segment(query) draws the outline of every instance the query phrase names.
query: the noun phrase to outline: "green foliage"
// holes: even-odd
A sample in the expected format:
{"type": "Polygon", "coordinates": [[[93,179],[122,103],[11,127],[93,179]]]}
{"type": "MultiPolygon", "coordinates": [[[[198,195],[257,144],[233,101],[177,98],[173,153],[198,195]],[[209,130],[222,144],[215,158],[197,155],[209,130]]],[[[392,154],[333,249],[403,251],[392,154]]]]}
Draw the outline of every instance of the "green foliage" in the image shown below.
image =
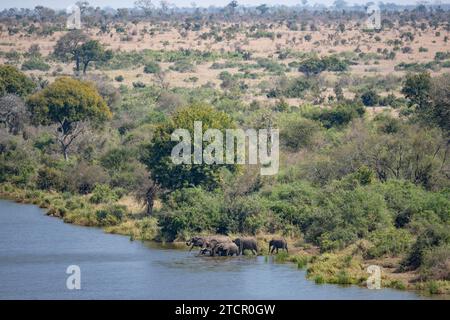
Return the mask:
{"type": "Polygon", "coordinates": [[[161,69],[159,64],[156,62],[148,62],[144,67],[144,73],[156,74],[156,73],[160,72],[161,69]]]}
{"type": "Polygon", "coordinates": [[[24,61],[21,68],[23,70],[32,70],[47,71],[50,69],[50,65],[49,65],[39,58],[32,58],[28,60],[24,61]]]}
{"type": "Polygon", "coordinates": [[[362,103],[366,106],[373,106],[377,105],[380,99],[380,98],[376,92],[377,91],[371,90],[367,90],[361,94],[361,99],[362,103]]]}
{"type": "Polygon", "coordinates": [[[103,203],[107,203],[117,201],[119,198],[118,194],[107,185],[105,184],[96,184],[92,192],[92,194],[89,200],[91,202],[96,204],[103,203]]]}
{"type": "Polygon", "coordinates": [[[369,238],[373,245],[368,251],[368,256],[372,258],[377,258],[381,257],[385,255],[392,256],[397,256],[401,254],[406,253],[409,249],[412,243],[412,235],[408,231],[404,229],[389,228],[387,229],[382,229],[374,231],[370,234],[369,238]]]}
{"type": "Polygon", "coordinates": [[[53,123],[60,124],[64,130],[69,130],[74,122],[83,121],[90,119],[97,120],[105,120],[112,116],[106,104],[95,88],[91,83],[65,77],[58,79],[54,82],[44,89],[29,97],[28,102],[29,107],[35,121],[43,125],[49,125],[53,123]]]}
{"type": "MultiPolygon", "coordinates": [[[[209,189],[215,188],[220,180],[220,173],[223,168],[227,168],[231,170],[236,170],[236,165],[204,164],[193,164],[194,152],[191,151],[191,164],[173,164],[171,157],[171,153],[174,146],[178,144],[176,141],[171,141],[171,134],[177,129],[187,129],[190,133],[192,140],[194,135],[194,121],[201,121],[203,133],[209,128],[213,128],[223,130],[233,128],[236,126],[227,114],[215,110],[210,106],[203,104],[195,104],[188,107],[180,109],[175,113],[169,121],[158,126],[151,143],[145,147],[141,160],[148,168],[151,173],[152,178],[163,187],[172,190],[185,187],[201,185],[209,189]]],[[[203,147],[207,145],[205,141],[203,147]]]]}
{"type": "Polygon", "coordinates": [[[316,122],[312,120],[308,119],[296,115],[294,116],[284,117],[280,122],[279,127],[281,128],[280,133],[280,138],[282,142],[285,146],[291,150],[298,150],[302,148],[307,148],[311,146],[313,142],[315,137],[320,130],[320,125],[316,122]]]}
{"type": "Polygon", "coordinates": [[[431,78],[429,73],[421,73],[419,74],[411,74],[407,75],[404,85],[401,92],[408,98],[411,106],[415,106],[419,111],[424,110],[430,101],[431,78]]]}
{"type": "Polygon", "coordinates": [[[159,221],[161,228],[161,233],[163,238],[169,241],[181,236],[207,231],[216,233],[215,226],[217,226],[220,215],[220,209],[222,205],[220,194],[206,192],[198,186],[194,188],[186,188],[177,190],[170,194],[162,209],[159,217],[159,221]]]}
{"type": "Polygon", "coordinates": [[[35,87],[35,84],[23,73],[13,66],[7,65],[0,65],[0,96],[7,94],[14,94],[20,96],[25,96],[31,93],[35,87]]]}
{"type": "Polygon", "coordinates": [[[44,167],[39,169],[37,175],[36,181],[36,185],[39,189],[46,190],[63,191],[67,189],[66,181],[65,178],[64,173],[59,170],[55,168],[49,167],[44,167]]]}
{"type": "Polygon", "coordinates": [[[450,244],[450,230],[447,225],[443,224],[435,224],[426,226],[424,230],[419,234],[415,243],[414,243],[408,256],[403,262],[404,266],[412,269],[416,269],[423,265],[425,269],[430,268],[433,263],[429,256],[427,261],[426,256],[430,250],[436,250],[435,247],[443,246],[447,246],[443,251],[448,253],[448,245],[450,244]],[[425,264],[426,260],[427,264],[425,264]]]}
{"type": "Polygon", "coordinates": [[[325,128],[329,129],[333,127],[340,127],[345,125],[355,118],[360,117],[363,115],[365,111],[363,107],[357,104],[340,104],[334,108],[328,109],[321,109],[317,108],[312,110],[304,110],[303,116],[320,122],[325,128]]]}
{"type": "Polygon", "coordinates": [[[100,226],[105,226],[116,225],[121,222],[127,213],[126,208],[125,206],[117,205],[110,205],[106,207],[98,210],[97,210],[95,214],[96,218],[97,221],[100,226]]]}

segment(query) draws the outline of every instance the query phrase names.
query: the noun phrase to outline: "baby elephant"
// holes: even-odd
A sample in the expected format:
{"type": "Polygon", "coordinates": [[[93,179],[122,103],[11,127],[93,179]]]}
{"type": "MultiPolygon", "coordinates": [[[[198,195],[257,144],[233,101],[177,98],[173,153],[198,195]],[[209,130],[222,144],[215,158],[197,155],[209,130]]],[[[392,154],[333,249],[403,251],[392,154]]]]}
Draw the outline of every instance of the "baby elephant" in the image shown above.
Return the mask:
{"type": "Polygon", "coordinates": [[[254,238],[249,237],[246,237],[242,238],[237,238],[234,240],[233,241],[237,246],[239,249],[239,254],[241,254],[245,251],[243,250],[251,250],[252,253],[256,255],[257,255],[258,251],[257,242],[254,238]]]}
{"type": "Polygon", "coordinates": [[[276,249],[276,253],[278,253],[278,249],[285,249],[287,253],[288,252],[288,248],[286,240],[283,238],[279,238],[281,239],[272,239],[269,243],[269,254],[272,254],[275,249],[276,249]]]}
{"type": "Polygon", "coordinates": [[[220,243],[216,246],[215,250],[218,255],[223,256],[228,256],[239,255],[239,249],[235,243],[231,242],[227,242],[225,243],[220,243]]]}

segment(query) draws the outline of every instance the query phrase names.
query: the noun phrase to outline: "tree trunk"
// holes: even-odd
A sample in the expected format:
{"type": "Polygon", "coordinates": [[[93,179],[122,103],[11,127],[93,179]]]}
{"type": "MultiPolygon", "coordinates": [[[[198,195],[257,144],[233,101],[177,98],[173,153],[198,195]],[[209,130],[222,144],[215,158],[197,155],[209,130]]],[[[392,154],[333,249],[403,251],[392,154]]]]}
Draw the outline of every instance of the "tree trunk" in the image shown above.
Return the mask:
{"type": "Polygon", "coordinates": [[[83,74],[87,74],[86,73],[88,66],[89,62],[85,62],[83,66],[83,74]]]}
{"type": "Polygon", "coordinates": [[[77,74],[80,70],[80,60],[79,56],[76,56],[76,68],[77,74]]]}
{"type": "Polygon", "coordinates": [[[145,194],[145,201],[147,206],[146,213],[149,217],[150,216],[154,213],[153,212],[154,201],[160,189],[159,185],[152,181],[151,182],[151,183],[147,190],[145,194]]]}
{"type": "Polygon", "coordinates": [[[68,151],[68,146],[63,144],[62,142],[62,149],[65,161],[68,161],[69,160],[68,151]]]}

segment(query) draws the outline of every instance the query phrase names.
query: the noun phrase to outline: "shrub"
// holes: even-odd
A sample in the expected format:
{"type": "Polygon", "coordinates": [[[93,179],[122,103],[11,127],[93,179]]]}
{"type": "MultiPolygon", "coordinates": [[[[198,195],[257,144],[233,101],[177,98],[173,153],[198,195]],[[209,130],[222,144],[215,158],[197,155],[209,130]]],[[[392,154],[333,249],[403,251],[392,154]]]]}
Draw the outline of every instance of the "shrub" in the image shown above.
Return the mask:
{"type": "Polygon", "coordinates": [[[377,230],[371,233],[369,237],[374,247],[369,248],[368,253],[369,257],[374,258],[385,256],[383,255],[396,256],[402,254],[408,251],[412,243],[412,237],[410,233],[403,229],[390,228],[386,229],[377,230]]]}
{"type": "Polygon", "coordinates": [[[24,61],[21,68],[23,70],[32,70],[47,71],[50,69],[50,65],[49,65],[39,58],[32,58],[28,60],[24,61]]]}
{"type": "MultiPolygon", "coordinates": [[[[409,268],[416,269],[424,264],[425,261],[428,261],[429,266],[433,264],[433,260],[428,256],[428,260],[426,260],[427,253],[429,254],[434,247],[444,246],[450,244],[450,231],[446,226],[442,225],[429,225],[418,237],[416,241],[413,245],[411,250],[407,258],[403,261],[402,265],[409,268]]],[[[444,247],[440,253],[449,249],[444,247]]],[[[426,269],[426,265],[424,268],[426,269]]]]}
{"type": "Polygon", "coordinates": [[[64,178],[64,173],[59,170],[49,167],[45,167],[38,170],[37,178],[36,183],[37,188],[44,190],[49,190],[62,191],[66,189],[66,182],[64,178]]]}
{"type": "Polygon", "coordinates": [[[31,80],[23,73],[13,66],[7,65],[0,65],[0,96],[7,93],[21,96],[25,96],[32,92],[35,86],[32,80],[31,80]]]}
{"type": "Polygon", "coordinates": [[[147,73],[153,74],[157,73],[161,71],[160,65],[158,63],[154,62],[150,62],[146,64],[144,68],[144,72],[147,73]]]}
{"type": "Polygon", "coordinates": [[[121,82],[124,81],[124,77],[121,75],[119,75],[115,77],[115,79],[117,82],[121,82]]]}
{"type": "Polygon", "coordinates": [[[421,276],[426,280],[446,280],[450,281],[450,246],[447,244],[445,244],[440,246],[429,249],[424,252],[422,266],[421,264],[420,270],[421,276]]]}
{"type": "Polygon", "coordinates": [[[96,218],[98,222],[99,225],[103,226],[116,225],[121,222],[123,218],[126,214],[127,213],[126,208],[125,206],[119,205],[111,205],[107,207],[96,211],[96,218]]]}
{"type": "Polygon", "coordinates": [[[179,73],[193,72],[195,69],[194,65],[188,60],[184,59],[186,60],[179,60],[177,61],[171,66],[168,68],[174,71],[181,72],[179,73]]]}
{"type": "Polygon", "coordinates": [[[363,107],[357,104],[341,104],[336,107],[329,109],[321,109],[307,110],[304,114],[305,117],[321,122],[324,127],[328,129],[334,127],[339,127],[348,124],[352,120],[357,117],[361,117],[365,111],[363,107]]]}
{"type": "Polygon", "coordinates": [[[296,116],[298,117],[290,117],[281,122],[280,129],[281,127],[280,136],[281,140],[286,147],[294,151],[303,148],[311,146],[315,136],[320,129],[320,125],[316,121],[296,116]]]}
{"type": "Polygon", "coordinates": [[[366,106],[373,106],[377,105],[379,101],[379,97],[375,90],[370,89],[361,94],[361,99],[362,103],[366,106]]]}
{"type": "Polygon", "coordinates": [[[89,200],[93,203],[97,204],[102,203],[106,203],[116,201],[120,198],[119,197],[115,191],[111,190],[111,189],[108,185],[104,184],[96,184],[92,192],[92,194],[89,200]]]}
{"type": "Polygon", "coordinates": [[[145,83],[144,83],[141,81],[136,81],[138,82],[133,82],[132,84],[134,88],[144,88],[146,87],[145,83]]]}

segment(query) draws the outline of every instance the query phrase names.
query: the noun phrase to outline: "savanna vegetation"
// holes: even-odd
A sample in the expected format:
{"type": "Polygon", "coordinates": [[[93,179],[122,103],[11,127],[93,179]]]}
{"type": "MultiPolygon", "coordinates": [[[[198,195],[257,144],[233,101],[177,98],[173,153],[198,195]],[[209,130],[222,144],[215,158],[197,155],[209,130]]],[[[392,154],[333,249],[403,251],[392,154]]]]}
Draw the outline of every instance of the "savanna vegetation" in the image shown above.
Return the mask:
{"type": "Polygon", "coordinates": [[[275,257],[279,261],[290,260],[307,269],[308,276],[318,283],[363,284],[367,277],[366,266],[376,264],[383,266],[383,285],[401,289],[418,289],[433,293],[450,293],[450,196],[449,163],[450,85],[448,41],[450,12],[447,7],[383,8],[382,31],[363,29],[364,8],[355,7],[342,11],[342,0],[330,11],[305,5],[299,8],[261,6],[250,8],[230,5],[217,9],[154,7],[140,0],[134,10],[120,9],[112,13],[83,4],[83,30],[64,30],[65,14],[40,6],[31,11],[8,9],[0,13],[0,125],[0,196],[35,204],[70,223],[101,227],[110,232],[128,235],[133,239],[180,242],[198,234],[254,235],[264,246],[273,234],[285,236],[290,244],[289,254],[282,252],[275,257]],[[203,128],[278,128],[280,132],[280,171],[275,176],[261,176],[258,165],[174,165],[169,157],[175,144],[169,137],[177,127],[192,130],[194,121],[203,121],[203,128]],[[26,49],[16,48],[11,39],[23,40],[40,39],[45,45],[31,45],[26,49]],[[140,48],[127,44],[153,39],[153,46],[140,48]],[[261,51],[258,43],[268,43],[274,50],[261,51]],[[416,38],[433,43],[427,51],[416,38]]]}

